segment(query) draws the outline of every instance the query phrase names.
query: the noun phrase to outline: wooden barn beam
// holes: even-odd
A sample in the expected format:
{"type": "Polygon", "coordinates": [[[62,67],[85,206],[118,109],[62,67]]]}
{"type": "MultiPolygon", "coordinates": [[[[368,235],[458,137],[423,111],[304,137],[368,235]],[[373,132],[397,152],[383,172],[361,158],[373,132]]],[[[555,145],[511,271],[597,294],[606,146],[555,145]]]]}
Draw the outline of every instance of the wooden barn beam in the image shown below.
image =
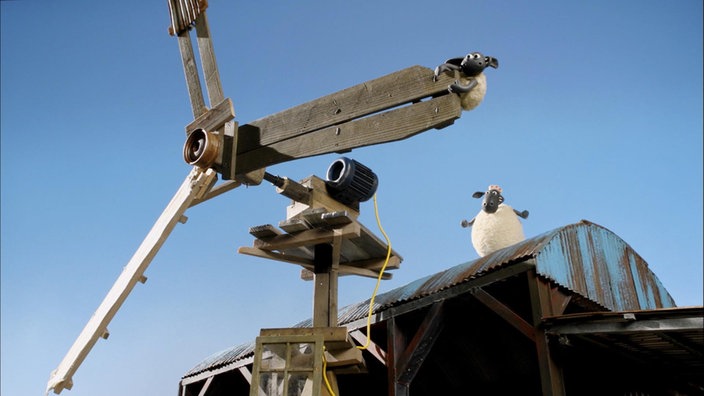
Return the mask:
{"type": "Polygon", "coordinates": [[[566,394],[562,370],[552,357],[550,349],[546,330],[541,326],[542,320],[547,313],[551,312],[553,307],[550,294],[550,284],[536,275],[535,269],[527,272],[528,285],[531,302],[533,325],[535,329],[535,341],[542,391],[544,396],[563,396],[566,394]]]}
{"type": "Polygon", "coordinates": [[[406,338],[402,331],[397,327],[395,320],[391,320],[388,327],[389,345],[391,345],[387,354],[387,367],[389,378],[390,396],[408,396],[411,383],[430,352],[444,326],[443,315],[444,300],[431,306],[410,342],[406,343],[406,338]]]}
{"type": "Polygon", "coordinates": [[[389,309],[380,312],[376,321],[387,321],[392,317],[396,317],[432,304],[464,294],[469,293],[476,289],[496,282],[534,269],[536,264],[531,259],[524,262],[514,264],[498,270],[493,271],[480,277],[469,280],[452,287],[433,293],[429,295],[389,309]]]}
{"type": "Polygon", "coordinates": [[[361,345],[369,345],[365,350],[375,357],[378,361],[384,365],[387,365],[387,355],[386,351],[381,348],[378,344],[371,340],[367,340],[367,336],[363,332],[359,330],[354,330],[349,333],[351,337],[361,345]]]}
{"type": "Polygon", "coordinates": [[[206,380],[198,395],[199,396],[205,396],[207,393],[208,389],[209,389],[212,382],[213,382],[214,376],[211,376],[206,379],[206,380]]]}
{"type": "Polygon", "coordinates": [[[415,376],[431,350],[444,326],[443,309],[444,302],[439,302],[432,306],[419,327],[411,341],[400,357],[399,361],[403,365],[396,370],[399,373],[398,382],[409,385],[415,376]]]}
{"type": "Polygon", "coordinates": [[[476,299],[494,312],[532,341],[535,341],[535,332],[534,327],[517,314],[511,309],[481,288],[479,288],[472,293],[476,299]]]}
{"type": "Polygon", "coordinates": [[[400,353],[406,348],[406,336],[398,327],[396,317],[390,317],[387,322],[387,342],[388,348],[386,357],[387,361],[386,365],[387,369],[388,392],[389,396],[407,396],[409,390],[407,386],[398,383],[396,380],[398,378],[397,365],[400,353]]]}

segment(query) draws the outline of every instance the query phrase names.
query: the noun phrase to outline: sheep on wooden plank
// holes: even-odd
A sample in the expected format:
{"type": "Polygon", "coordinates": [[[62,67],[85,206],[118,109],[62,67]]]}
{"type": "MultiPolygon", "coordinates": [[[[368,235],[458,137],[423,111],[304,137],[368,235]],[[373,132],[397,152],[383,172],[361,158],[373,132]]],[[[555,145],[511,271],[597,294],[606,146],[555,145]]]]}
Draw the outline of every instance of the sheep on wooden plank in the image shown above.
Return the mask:
{"type": "Polygon", "coordinates": [[[490,185],[486,192],[475,192],[471,197],[476,198],[484,197],[481,211],[470,221],[464,220],[460,223],[462,227],[472,227],[471,236],[473,246],[481,258],[495,251],[512,245],[525,239],[522,226],[519,217],[526,219],[530,213],[526,210],[520,212],[503,203],[502,189],[497,185],[490,185]]]}
{"type": "Polygon", "coordinates": [[[445,72],[453,72],[455,76],[455,82],[448,87],[449,92],[460,94],[461,105],[464,110],[470,110],[478,106],[485,96],[487,86],[486,81],[486,77],[483,71],[486,67],[498,68],[498,60],[492,57],[486,56],[478,52],[474,52],[467,55],[463,58],[453,58],[438,66],[435,70],[436,77],[445,72]]]}

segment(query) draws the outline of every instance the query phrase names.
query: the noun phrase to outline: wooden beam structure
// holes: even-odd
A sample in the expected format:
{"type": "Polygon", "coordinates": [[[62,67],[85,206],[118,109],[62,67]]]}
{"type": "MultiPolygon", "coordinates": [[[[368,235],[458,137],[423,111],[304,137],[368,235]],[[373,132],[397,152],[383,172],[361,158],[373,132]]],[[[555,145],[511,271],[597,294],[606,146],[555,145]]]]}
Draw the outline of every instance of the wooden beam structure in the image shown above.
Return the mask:
{"type": "Polygon", "coordinates": [[[320,98],[241,126],[238,131],[237,170],[241,173],[296,159],[329,153],[350,151],[355,148],[405,139],[429,129],[446,127],[460,117],[462,111],[459,96],[449,94],[446,87],[453,82],[450,77],[443,75],[435,80],[433,70],[420,66],[413,66],[320,98]]]}
{"type": "MultiPolygon", "coordinates": [[[[186,134],[192,137],[215,136],[217,151],[214,162],[194,168],[133,257],[62,362],[51,375],[47,389],[59,394],[63,388],[71,389],[71,377],[100,336],[108,337],[107,325],[137,282],[147,280],[143,273],[177,222],[185,222],[185,210],[244,184],[259,184],[263,180],[265,167],[287,161],[405,139],[431,129],[440,129],[452,124],[462,113],[459,96],[447,91],[454,79],[446,74],[435,76],[433,70],[420,66],[413,66],[354,86],[241,126],[236,122],[232,100],[224,96],[206,14],[207,0],[168,0],[171,22],[169,30],[177,39],[194,120],[186,126],[186,134]],[[191,35],[194,27],[207,97],[204,93],[191,35]],[[217,173],[226,181],[216,187],[217,173]]],[[[338,223],[339,217],[326,220],[333,231],[312,230],[304,234],[292,236],[294,232],[262,238],[254,247],[239,249],[243,253],[298,264],[318,277],[329,276],[326,285],[328,310],[326,314],[328,325],[336,323],[336,280],[338,275],[378,276],[385,261],[388,269],[398,268],[402,258],[393,251],[387,262],[379,252],[386,246],[360,224],[338,223]],[[332,258],[322,271],[322,254],[309,254],[319,245],[332,243],[332,258]]]]}
{"type": "Polygon", "coordinates": [[[409,342],[404,334],[398,327],[395,319],[391,319],[387,328],[388,345],[392,346],[387,354],[387,364],[389,388],[389,396],[409,396],[411,383],[433,346],[444,326],[443,309],[443,300],[431,306],[420,325],[409,342]]]}

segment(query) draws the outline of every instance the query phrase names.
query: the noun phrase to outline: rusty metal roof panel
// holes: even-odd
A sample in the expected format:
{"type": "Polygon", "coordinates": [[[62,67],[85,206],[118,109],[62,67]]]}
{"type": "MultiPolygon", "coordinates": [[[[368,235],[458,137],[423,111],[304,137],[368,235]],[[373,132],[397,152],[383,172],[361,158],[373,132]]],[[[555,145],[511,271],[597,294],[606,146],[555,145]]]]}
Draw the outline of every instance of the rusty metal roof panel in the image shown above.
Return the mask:
{"type": "Polygon", "coordinates": [[[551,233],[549,240],[541,246],[536,255],[536,271],[556,283],[613,311],[653,309],[675,307],[675,302],[654,273],[649,268],[646,262],[624,241],[606,228],[586,221],[566,226],[551,233]]]}

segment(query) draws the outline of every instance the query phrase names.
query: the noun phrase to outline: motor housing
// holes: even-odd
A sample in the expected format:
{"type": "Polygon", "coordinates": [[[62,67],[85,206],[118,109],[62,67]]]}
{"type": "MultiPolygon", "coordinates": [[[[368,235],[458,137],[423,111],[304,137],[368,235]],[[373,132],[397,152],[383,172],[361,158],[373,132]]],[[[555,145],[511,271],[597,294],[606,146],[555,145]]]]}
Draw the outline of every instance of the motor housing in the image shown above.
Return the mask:
{"type": "Polygon", "coordinates": [[[329,195],[334,199],[346,205],[352,205],[366,201],[372,198],[378,187],[378,179],[376,174],[369,168],[355,160],[345,157],[341,157],[332,163],[328,168],[326,178],[326,187],[329,195]]]}

